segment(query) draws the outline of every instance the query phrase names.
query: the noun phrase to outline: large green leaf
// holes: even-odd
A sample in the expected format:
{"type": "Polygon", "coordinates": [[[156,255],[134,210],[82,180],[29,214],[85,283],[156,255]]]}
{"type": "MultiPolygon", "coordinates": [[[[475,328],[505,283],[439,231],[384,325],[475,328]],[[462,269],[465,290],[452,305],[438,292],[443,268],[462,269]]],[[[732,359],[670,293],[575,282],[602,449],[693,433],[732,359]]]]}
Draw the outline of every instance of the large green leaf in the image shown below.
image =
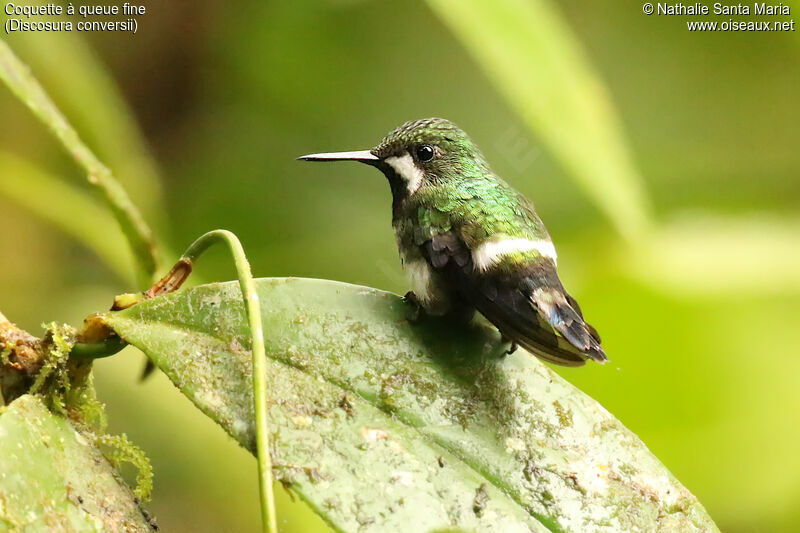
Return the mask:
{"type": "Polygon", "coordinates": [[[113,468],[93,446],[64,419],[49,412],[37,397],[25,395],[12,402],[0,416],[0,531],[118,531],[139,532],[155,530],[136,503],[133,493],[118,477],[113,468]]]}
{"type": "MultiPolygon", "coordinates": [[[[273,457],[278,475],[336,528],[349,531],[423,531],[447,527],[501,531],[617,531],[622,530],[713,531],[717,529],[701,505],[630,431],[597,404],[524,351],[503,357],[505,348],[495,330],[482,325],[462,326],[431,320],[411,325],[405,318],[408,310],[398,296],[368,288],[326,281],[291,279],[257,279],[267,351],[273,457]]],[[[105,322],[127,341],[143,350],[189,398],[249,450],[254,450],[249,334],[238,284],[220,282],[149,300],[123,311],[105,315],[105,322]]]]}

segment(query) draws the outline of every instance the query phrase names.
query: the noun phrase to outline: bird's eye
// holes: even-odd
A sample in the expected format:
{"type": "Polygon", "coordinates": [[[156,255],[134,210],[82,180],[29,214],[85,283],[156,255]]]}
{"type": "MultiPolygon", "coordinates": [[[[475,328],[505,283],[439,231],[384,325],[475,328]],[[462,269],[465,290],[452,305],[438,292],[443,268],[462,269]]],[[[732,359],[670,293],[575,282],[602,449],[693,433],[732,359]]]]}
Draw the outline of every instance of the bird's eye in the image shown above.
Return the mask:
{"type": "Polygon", "coordinates": [[[417,159],[421,162],[427,162],[433,159],[434,155],[434,150],[432,146],[425,144],[427,145],[422,145],[417,148],[416,153],[417,159]]]}

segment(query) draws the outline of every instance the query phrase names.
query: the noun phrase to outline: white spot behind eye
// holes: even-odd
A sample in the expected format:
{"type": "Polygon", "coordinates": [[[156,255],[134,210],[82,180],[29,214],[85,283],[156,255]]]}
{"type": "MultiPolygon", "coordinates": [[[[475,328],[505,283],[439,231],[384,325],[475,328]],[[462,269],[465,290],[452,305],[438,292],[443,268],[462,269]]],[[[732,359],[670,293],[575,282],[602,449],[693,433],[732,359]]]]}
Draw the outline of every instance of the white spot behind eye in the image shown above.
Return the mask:
{"type": "Polygon", "coordinates": [[[424,175],[423,171],[417,167],[411,155],[407,151],[401,156],[393,156],[385,159],[386,163],[391,166],[398,175],[403,179],[406,184],[409,195],[414,194],[422,184],[424,175]]]}

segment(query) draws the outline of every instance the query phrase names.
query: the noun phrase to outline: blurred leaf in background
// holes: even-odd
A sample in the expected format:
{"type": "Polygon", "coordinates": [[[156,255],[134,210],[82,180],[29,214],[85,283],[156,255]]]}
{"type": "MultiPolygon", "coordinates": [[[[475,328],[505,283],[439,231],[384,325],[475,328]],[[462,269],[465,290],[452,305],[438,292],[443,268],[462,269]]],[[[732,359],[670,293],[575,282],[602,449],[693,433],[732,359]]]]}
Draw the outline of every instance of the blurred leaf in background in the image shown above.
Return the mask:
{"type": "Polygon", "coordinates": [[[547,0],[501,0],[489,3],[479,0],[429,0],[430,6],[453,31],[484,69],[498,91],[519,115],[547,144],[564,167],[575,175],[584,188],[622,235],[632,240],[646,238],[649,228],[649,205],[638,172],[634,167],[615,112],[602,82],[590,66],[576,37],[561,17],[556,7],[547,0]]]}
{"type": "MultiPolygon", "coordinates": [[[[326,168],[324,177],[293,161],[302,153],[372,146],[386,130],[409,119],[437,115],[452,119],[472,135],[500,175],[534,200],[556,243],[565,282],[604,337],[612,363],[603,367],[558,371],[614,413],[698,496],[723,531],[790,531],[800,519],[800,459],[795,452],[800,433],[800,396],[795,377],[800,369],[800,305],[797,216],[800,205],[800,104],[796,92],[800,71],[800,42],[795,34],[736,32],[688,33],[683,17],[644,17],[640,5],[622,3],[505,1],[492,12],[477,2],[390,3],[341,1],[226,3],[204,0],[197,2],[151,3],[136,35],[89,34],[89,45],[66,42],[76,36],[53,35],[54,45],[24,44],[19,34],[7,38],[89,142],[126,184],[164,241],[180,249],[206,230],[222,226],[240,235],[257,275],[294,275],[336,279],[401,292],[406,290],[390,225],[390,193],[382,177],[356,165],[326,168]],[[630,247],[614,230],[640,220],[630,231],[649,237],[630,247]],[[584,106],[560,123],[543,114],[576,102],[584,106]],[[590,152],[609,147],[592,181],[590,152]],[[526,57],[507,64],[496,59],[509,50],[526,57]],[[157,178],[160,174],[165,203],[158,202],[157,178]],[[579,138],[590,144],[584,152],[572,147],[579,138]],[[589,130],[569,133],[591,118],[589,130]]],[[[97,363],[97,391],[108,404],[112,432],[127,432],[151,457],[156,473],[153,512],[168,531],[244,531],[258,528],[255,462],[182,398],[162,376],[137,385],[139,359],[132,352],[97,363]]],[[[108,307],[111,295],[134,288],[92,256],[92,243],[79,244],[13,200],[4,206],[0,309],[32,332],[45,319],[79,323],[87,313],[108,307]]],[[[43,128],[5,91],[0,91],[0,135],[0,148],[37,173],[83,188],[83,177],[43,128]]],[[[279,513],[286,531],[325,530],[303,505],[281,496],[279,513]]],[[[226,256],[213,252],[202,269],[212,279],[230,278],[226,256]]],[[[0,191],[12,183],[2,169],[0,191]]]]}

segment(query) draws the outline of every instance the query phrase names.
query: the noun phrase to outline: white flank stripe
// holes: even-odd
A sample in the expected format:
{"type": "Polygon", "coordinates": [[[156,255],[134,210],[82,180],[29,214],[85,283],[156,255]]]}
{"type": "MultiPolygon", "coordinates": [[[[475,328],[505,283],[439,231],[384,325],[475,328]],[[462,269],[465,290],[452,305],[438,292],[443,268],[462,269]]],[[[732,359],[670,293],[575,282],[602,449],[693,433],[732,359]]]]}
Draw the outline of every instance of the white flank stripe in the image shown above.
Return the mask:
{"type": "Polygon", "coordinates": [[[403,262],[403,268],[408,278],[415,296],[423,303],[428,303],[430,300],[430,286],[431,276],[429,264],[424,260],[414,260],[416,261],[403,262]]]}
{"type": "Polygon", "coordinates": [[[542,255],[550,258],[557,263],[557,256],[556,251],[552,242],[548,240],[531,241],[526,239],[517,238],[497,241],[493,241],[485,242],[478,246],[472,253],[474,263],[477,269],[482,270],[486,270],[500,261],[502,257],[510,253],[534,250],[538,251],[542,255]]]}
{"type": "Polygon", "coordinates": [[[423,177],[423,171],[415,165],[413,158],[407,151],[403,156],[394,156],[384,159],[406,183],[407,188],[410,195],[415,193],[422,183],[423,177]]]}

